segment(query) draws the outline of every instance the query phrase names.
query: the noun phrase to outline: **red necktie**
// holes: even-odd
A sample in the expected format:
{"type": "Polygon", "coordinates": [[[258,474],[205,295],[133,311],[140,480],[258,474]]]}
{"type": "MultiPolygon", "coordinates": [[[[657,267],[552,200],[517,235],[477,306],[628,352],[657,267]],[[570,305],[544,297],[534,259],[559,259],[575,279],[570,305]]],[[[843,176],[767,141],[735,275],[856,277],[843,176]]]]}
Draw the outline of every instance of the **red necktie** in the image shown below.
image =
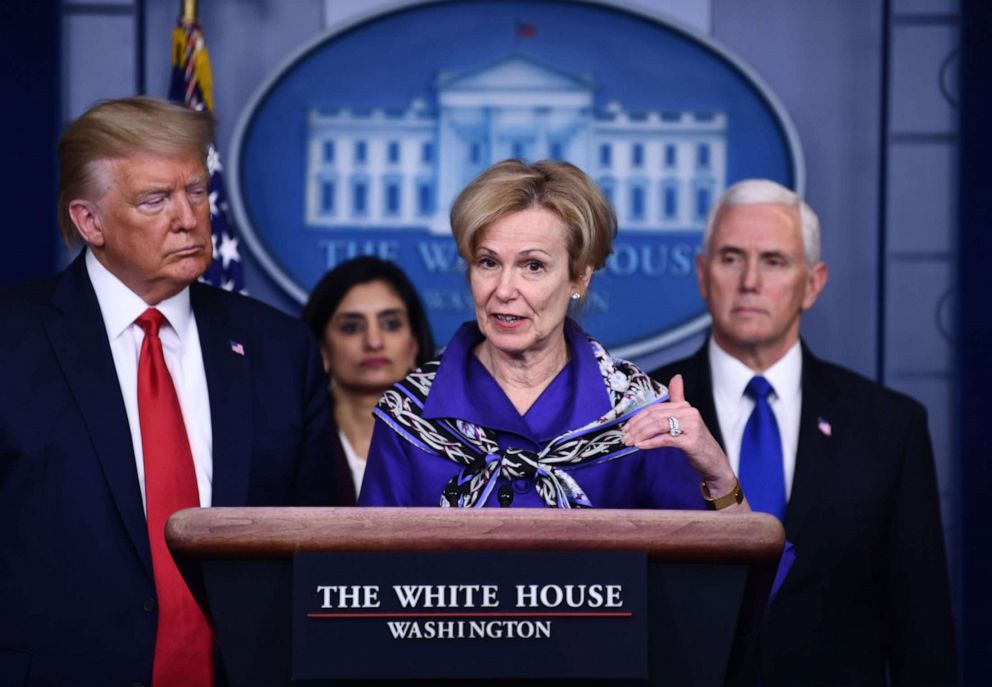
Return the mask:
{"type": "Polygon", "coordinates": [[[149,307],[135,322],[145,331],[138,367],[138,404],[144,464],[147,520],[159,614],[154,655],[152,684],[156,687],[212,687],[213,681],[212,634],[209,625],[178,570],[165,542],[165,525],[169,516],[180,509],[200,506],[193,459],[175,388],[165,362],[159,330],[166,318],[157,310],[149,307]]]}

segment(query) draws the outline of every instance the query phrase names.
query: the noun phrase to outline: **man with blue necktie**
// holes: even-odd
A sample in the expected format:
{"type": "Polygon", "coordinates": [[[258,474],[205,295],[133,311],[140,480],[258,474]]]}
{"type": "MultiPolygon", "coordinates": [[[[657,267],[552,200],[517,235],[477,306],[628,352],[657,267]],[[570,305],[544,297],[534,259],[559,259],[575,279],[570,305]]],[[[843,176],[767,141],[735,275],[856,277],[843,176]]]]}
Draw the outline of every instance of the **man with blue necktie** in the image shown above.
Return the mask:
{"type": "Polygon", "coordinates": [[[793,192],[769,180],[746,180],[729,187],[710,212],[696,269],[700,291],[712,317],[711,337],[695,355],[655,370],[651,375],[666,383],[676,374],[683,374],[686,400],[695,406],[728,455],[753,511],[769,512],[782,520],[796,559],[770,605],[759,634],[754,664],[762,685],[944,685],[957,683],[956,656],[934,463],[925,410],[919,403],[840,367],[816,359],[800,339],[800,316],[815,303],[828,278],[828,268],[820,259],[819,222],[813,210],[793,192]]]}

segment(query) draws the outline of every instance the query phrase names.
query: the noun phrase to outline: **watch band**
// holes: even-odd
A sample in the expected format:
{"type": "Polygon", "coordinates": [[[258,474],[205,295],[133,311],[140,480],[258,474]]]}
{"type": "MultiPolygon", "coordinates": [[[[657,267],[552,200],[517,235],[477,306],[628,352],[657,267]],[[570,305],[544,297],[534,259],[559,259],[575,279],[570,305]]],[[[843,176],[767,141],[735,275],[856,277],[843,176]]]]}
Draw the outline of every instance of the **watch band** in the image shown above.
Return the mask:
{"type": "Polygon", "coordinates": [[[713,498],[705,481],[700,483],[700,487],[707,509],[712,510],[720,510],[734,504],[739,504],[743,502],[744,496],[743,492],[740,486],[739,480],[735,479],[735,483],[733,489],[727,494],[721,497],[713,498]]]}

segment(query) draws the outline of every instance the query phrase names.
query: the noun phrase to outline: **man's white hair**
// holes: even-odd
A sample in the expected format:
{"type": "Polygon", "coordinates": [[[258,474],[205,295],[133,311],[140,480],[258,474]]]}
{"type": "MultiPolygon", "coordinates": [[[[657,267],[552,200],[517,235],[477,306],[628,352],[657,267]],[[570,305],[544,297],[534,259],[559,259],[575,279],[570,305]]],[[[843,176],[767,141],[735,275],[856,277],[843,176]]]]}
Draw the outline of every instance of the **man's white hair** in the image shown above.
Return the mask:
{"type": "Polygon", "coordinates": [[[729,207],[769,203],[786,205],[796,209],[800,218],[800,225],[805,259],[808,265],[812,265],[820,260],[820,224],[817,216],[807,203],[800,198],[795,192],[773,181],[765,179],[747,179],[736,183],[724,191],[710,210],[707,219],[703,240],[703,249],[705,254],[709,254],[712,237],[716,222],[721,212],[729,207]]]}

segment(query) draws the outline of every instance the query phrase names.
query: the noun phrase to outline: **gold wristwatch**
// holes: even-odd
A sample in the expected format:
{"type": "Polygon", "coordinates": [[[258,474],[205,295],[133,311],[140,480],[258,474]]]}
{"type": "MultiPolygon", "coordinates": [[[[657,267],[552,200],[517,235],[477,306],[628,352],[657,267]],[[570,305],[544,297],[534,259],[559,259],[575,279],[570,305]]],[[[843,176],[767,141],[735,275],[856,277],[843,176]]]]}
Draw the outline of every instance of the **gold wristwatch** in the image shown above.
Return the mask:
{"type": "Polygon", "coordinates": [[[721,497],[713,498],[705,481],[700,482],[700,487],[704,501],[708,510],[720,510],[735,504],[743,503],[744,495],[739,482],[735,477],[735,483],[733,489],[727,494],[721,497]]]}

